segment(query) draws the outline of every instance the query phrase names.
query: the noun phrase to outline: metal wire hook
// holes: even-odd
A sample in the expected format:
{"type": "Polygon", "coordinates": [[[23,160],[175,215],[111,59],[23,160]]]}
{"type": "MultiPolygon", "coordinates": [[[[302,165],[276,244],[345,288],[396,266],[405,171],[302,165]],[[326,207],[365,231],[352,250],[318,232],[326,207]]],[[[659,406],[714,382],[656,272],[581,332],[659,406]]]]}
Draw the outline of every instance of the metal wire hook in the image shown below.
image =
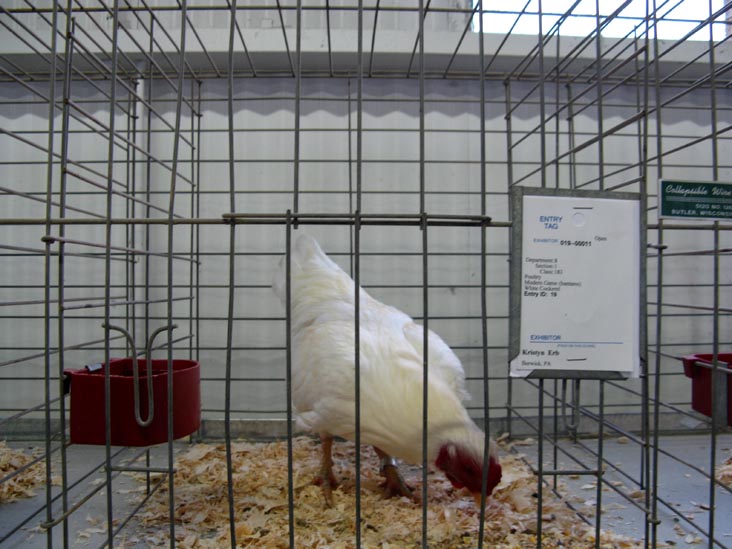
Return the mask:
{"type": "Polygon", "coordinates": [[[125,336],[132,350],[132,358],[134,406],[135,420],[140,427],[148,427],[152,422],[154,418],[154,398],[152,373],[152,345],[155,338],[163,331],[176,329],[178,326],[174,324],[157,329],[148,340],[145,358],[147,369],[148,417],[144,420],[142,419],[140,407],[139,370],[137,348],[131,335],[125,328],[118,326],[104,323],[102,327],[106,329],[120,332],[125,336]]]}
{"type": "Polygon", "coordinates": [[[572,401],[571,405],[572,411],[572,421],[568,420],[567,415],[567,401],[566,397],[567,387],[567,379],[562,379],[562,393],[561,397],[562,407],[562,417],[565,428],[569,431],[576,432],[579,426],[579,388],[581,380],[575,378],[572,388],[572,401]]]}
{"type": "Polygon", "coordinates": [[[108,330],[113,330],[122,333],[126,338],[132,350],[133,389],[134,395],[134,411],[136,421],[140,427],[146,427],[150,425],[154,417],[154,402],[152,382],[152,371],[147,371],[147,388],[149,405],[147,419],[143,420],[141,416],[140,407],[139,370],[137,359],[138,354],[136,346],[130,333],[124,327],[103,323],[102,327],[108,330]]]}
{"type": "Polygon", "coordinates": [[[159,334],[166,330],[171,331],[178,328],[178,324],[170,324],[172,325],[164,326],[159,328],[149,337],[146,349],[146,357],[150,360],[152,360],[152,346],[155,339],[159,334]]]}

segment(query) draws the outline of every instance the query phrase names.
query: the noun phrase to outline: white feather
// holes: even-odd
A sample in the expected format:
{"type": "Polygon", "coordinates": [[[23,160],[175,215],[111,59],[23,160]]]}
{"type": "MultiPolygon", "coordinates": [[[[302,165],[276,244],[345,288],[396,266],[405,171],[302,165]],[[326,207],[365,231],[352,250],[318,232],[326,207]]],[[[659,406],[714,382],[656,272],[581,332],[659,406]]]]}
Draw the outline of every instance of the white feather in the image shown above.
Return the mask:
{"type": "MultiPolygon", "coordinates": [[[[324,254],[315,240],[305,234],[297,238],[291,252],[291,301],[293,368],[293,401],[299,426],[317,433],[328,433],[353,440],[355,436],[355,284],[349,276],[324,254]]],[[[360,369],[361,442],[376,446],[387,453],[414,464],[422,461],[423,392],[423,348],[424,328],[398,309],[381,303],[359,288],[360,304],[360,369]]],[[[484,435],[470,419],[461,402],[468,397],[462,365],[450,348],[436,333],[428,331],[428,460],[433,461],[441,445],[446,442],[459,440],[478,451],[483,447],[484,435]]],[[[272,287],[285,305],[286,292],[286,258],[282,259],[272,287]]]]}

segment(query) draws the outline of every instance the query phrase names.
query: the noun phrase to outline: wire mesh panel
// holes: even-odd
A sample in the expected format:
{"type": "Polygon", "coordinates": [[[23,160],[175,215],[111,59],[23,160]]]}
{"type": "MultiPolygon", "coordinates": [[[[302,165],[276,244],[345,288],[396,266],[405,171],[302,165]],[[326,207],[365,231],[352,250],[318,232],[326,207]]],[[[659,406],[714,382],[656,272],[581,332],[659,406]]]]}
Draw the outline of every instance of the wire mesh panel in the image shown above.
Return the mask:
{"type": "MultiPolygon", "coordinates": [[[[0,429],[15,468],[0,472],[0,543],[63,547],[87,540],[97,545],[266,546],[548,546],[660,546],[668,541],[728,548],[730,489],[724,466],[729,446],[726,382],[728,222],[723,214],[704,219],[660,218],[657,180],[730,182],[727,8],[721,1],[542,2],[444,1],[78,1],[55,3],[15,0],[0,7],[0,161],[2,166],[0,311],[2,319],[0,429]],[[515,187],[637,193],[645,214],[639,241],[644,250],[640,378],[613,381],[512,379],[508,371],[512,226],[510,198],[515,187]],[[333,451],[341,486],[330,510],[310,482],[320,469],[319,431],[306,438],[297,424],[298,319],[289,283],[282,303],[271,289],[276,271],[297,268],[298,236],[309,233],[352,284],[353,428],[350,444],[337,439],[333,451]],[[491,495],[483,476],[477,505],[435,468],[430,443],[430,377],[440,376],[432,352],[419,356],[419,378],[405,394],[392,394],[393,378],[374,385],[364,373],[374,357],[357,337],[373,297],[415,319],[422,344],[433,330],[448,344],[463,365],[471,421],[500,443],[505,478],[491,495]],[[411,464],[400,463],[416,501],[382,501],[379,457],[368,447],[373,433],[359,429],[375,415],[368,390],[398,400],[418,418],[411,464]],[[135,401],[118,401],[111,359],[135,356],[162,361],[165,400],[150,404],[144,360],[135,401]],[[79,444],[74,429],[94,422],[74,414],[74,398],[86,398],[69,369],[101,377],[98,414],[105,419],[96,444],[79,444]],[[175,422],[198,403],[176,398],[175,365],[188,359],[200,366],[200,428],[179,437],[175,422]],[[165,435],[160,443],[126,448],[115,436],[141,427],[134,416],[156,416],[165,435]],[[30,476],[38,495],[9,504],[30,476]],[[120,404],[132,415],[129,427],[115,427],[120,404]]],[[[708,203],[724,208],[723,194],[708,203]]]]}

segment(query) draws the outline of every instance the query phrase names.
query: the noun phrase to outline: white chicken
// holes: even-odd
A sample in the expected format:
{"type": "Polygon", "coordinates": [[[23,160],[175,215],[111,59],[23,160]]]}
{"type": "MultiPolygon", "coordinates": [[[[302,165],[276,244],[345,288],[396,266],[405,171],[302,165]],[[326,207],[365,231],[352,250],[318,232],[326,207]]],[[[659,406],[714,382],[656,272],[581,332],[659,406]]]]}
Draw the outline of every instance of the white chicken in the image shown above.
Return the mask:
{"type": "MultiPolygon", "coordinates": [[[[324,253],[312,237],[300,235],[292,246],[291,261],[292,398],[298,425],[321,436],[323,455],[320,475],[316,481],[323,486],[326,503],[332,506],[332,491],[337,484],[332,468],[331,447],[334,435],[353,441],[356,433],[355,416],[355,293],[353,280],[324,253]]],[[[372,445],[382,460],[381,472],[385,479],[385,497],[412,495],[396,467],[394,456],[414,465],[422,462],[423,406],[423,328],[402,312],[378,301],[360,288],[360,430],[362,443],[372,445]]],[[[434,332],[428,331],[428,415],[427,430],[428,458],[458,488],[466,487],[480,503],[485,435],[470,418],[462,403],[468,397],[461,363],[445,342],[434,332]]],[[[494,441],[490,441],[487,477],[487,495],[500,482],[501,470],[494,441]]],[[[286,305],[286,263],[283,257],[274,278],[273,289],[282,302],[286,305]]]]}

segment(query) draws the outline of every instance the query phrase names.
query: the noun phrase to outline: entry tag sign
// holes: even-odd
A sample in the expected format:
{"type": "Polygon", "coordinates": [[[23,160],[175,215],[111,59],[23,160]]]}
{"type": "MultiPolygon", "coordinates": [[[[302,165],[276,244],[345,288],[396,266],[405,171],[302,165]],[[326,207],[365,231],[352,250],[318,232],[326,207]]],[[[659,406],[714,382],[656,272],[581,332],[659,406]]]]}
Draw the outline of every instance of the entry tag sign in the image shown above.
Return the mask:
{"type": "Polygon", "coordinates": [[[668,218],[726,219],[732,219],[732,185],[724,183],[712,182],[701,182],[670,180],[659,180],[659,217],[668,218]]]}
{"type": "MultiPolygon", "coordinates": [[[[512,315],[520,314],[519,341],[512,344],[511,376],[525,377],[531,374],[547,377],[585,377],[637,377],[639,373],[640,317],[640,202],[636,199],[585,198],[574,196],[538,196],[522,193],[521,222],[520,291],[512,304],[512,315]],[[520,301],[520,313],[513,308],[520,301]]],[[[519,276],[516,272],[512,280],[516,282],[519,276]]]]}

